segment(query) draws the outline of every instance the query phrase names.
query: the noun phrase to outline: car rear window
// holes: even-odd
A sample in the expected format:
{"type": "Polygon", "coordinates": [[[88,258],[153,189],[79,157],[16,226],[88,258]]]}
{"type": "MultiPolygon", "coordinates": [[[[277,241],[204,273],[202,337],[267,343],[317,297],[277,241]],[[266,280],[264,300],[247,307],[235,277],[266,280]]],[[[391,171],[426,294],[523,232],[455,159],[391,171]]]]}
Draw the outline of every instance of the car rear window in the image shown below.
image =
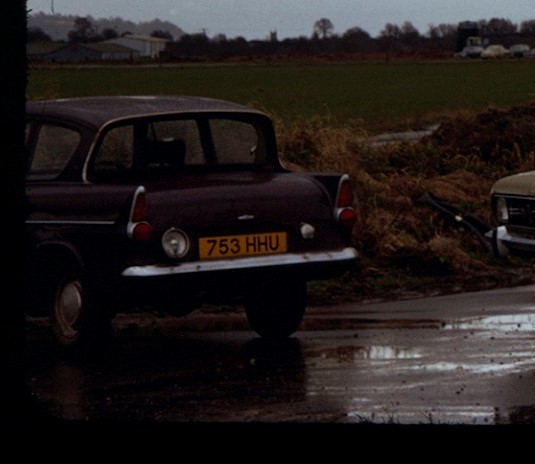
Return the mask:
{"type": "Polygon", "coordinates": [[[147,121],[133,121],[129,124],[113,127],[105,133],[90,166],[89,174],[91,178],[108,177],[120,174],[162,172],[201,166],[226,165],[264,165],[267,161],[267,153],[266,138],[263,127],[259,124],[234,118],[183,118],[147,121]]]}
{"type": "Polygon", "coordinates": [[[260,134],[254,126],[239,121],[227,120],[212,120],[210,123],[216,156],[219,163],[234,164],[255,164],[264,161],[265,153],[262,140],[259,137],[260,134]]]}

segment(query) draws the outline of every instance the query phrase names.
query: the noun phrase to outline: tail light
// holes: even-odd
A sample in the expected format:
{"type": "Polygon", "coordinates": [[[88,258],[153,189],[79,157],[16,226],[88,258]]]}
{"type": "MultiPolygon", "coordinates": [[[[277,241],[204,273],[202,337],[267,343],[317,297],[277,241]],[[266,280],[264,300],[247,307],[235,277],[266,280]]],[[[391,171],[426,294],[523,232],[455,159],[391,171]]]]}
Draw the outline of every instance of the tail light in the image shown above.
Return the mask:
{"type": "Polygon", "coordinates": [[[354,194],[353,186],[348,175],[343,175],[340,180],[337,193],[334,212],[336,220],[343,226],[349,229],[352,229],[356,221],[356,215],[353,208],[354,194]]]}
{"type": "Polygon", "coordinates": [[[143,186],[139,186],[134,193],[127,229],[127,233],[130,238],[135,241],[142,242],[150,240],[152,238],[153,228],[147,220],[147,204],[145,190],[143,186]]]}

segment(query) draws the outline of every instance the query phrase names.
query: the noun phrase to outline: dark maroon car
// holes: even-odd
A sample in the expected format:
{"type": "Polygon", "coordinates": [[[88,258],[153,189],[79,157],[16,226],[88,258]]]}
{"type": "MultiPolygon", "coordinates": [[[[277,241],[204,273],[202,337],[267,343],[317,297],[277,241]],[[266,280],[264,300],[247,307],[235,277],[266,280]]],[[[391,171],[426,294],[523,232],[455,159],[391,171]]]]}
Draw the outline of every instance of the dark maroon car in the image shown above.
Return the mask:
{"type": "Polygon", "coordinates": [[[287,337],[297,330],[306,308],[306,281],[340,275],[356,263],[357,252],[351,245],[351,231],[355,218],[352,187],[347,175],[298,173],[287,170],[279,162],[273,124],[267,115],[255,109],[229,102],[202,98],[201,97],[94,97],[28,102],[27,107],[27,146],[30,161],[27,175],[28,219],[28,314],[36,316],[48,315],[57,340],[65,346],[98,339],[109,329],[113,315],[135,309],[183,316],[204,303],[230,302],[243,303],[252,329],[264,337],[287,337]]]}

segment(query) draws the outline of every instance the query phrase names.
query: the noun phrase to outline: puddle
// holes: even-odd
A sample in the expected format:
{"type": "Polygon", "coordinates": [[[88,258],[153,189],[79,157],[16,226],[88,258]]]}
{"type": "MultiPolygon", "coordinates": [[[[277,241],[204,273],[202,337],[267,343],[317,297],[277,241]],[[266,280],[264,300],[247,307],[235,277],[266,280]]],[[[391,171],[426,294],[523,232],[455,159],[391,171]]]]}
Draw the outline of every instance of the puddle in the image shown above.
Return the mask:
{"type": "Polygon", "coordinates": [[[413,349],[407,349],[389,346],[355,346],[339,347],[331,349],[323,349],[316,353],[310,353],[310,357],[318,357],[322,359],[336,359],[340,361],[369,360],[388,360],[411,359],[417,359],[423,356],[419,350],[413,349]]]}
{"type": "Polygon", "coordinates": [[[424,365],[426,366],[413,366],[408,369],[431,372],[444,372],[462,371],[467,374],[509,374],[517,372],[523,372],[529,369],[533,368],[533,359],[530,353],[522,353],[516,354],[514,358],[507,358],[496,361],[490,360],[487,363],[480,360],[471,364],[466,362],[462,363],[446,362],[440,362],[424,365]]]}
{"type": "Polygon", "coordinates": [[[478,330],[496,330],[509,332],[514,331],[535,331],[535,314],[515,314],[507,315],[491,316],[465,321],[457,321],[445,324],[444,329],[478,330]]]}
{"type": "Polygon", "coordinates": [[[406,425],[411,424],[419,425],[444,424],[454,424],[487,425],[496,423],[496,410],[492,407],[473,407],[468,410],[465,407],[461,408],[450,407],[437,410],[430,410],[426,411],[425,408],[419,408],[403,410],[395,410],[384,412],[379,410],[371,412],[366,415],[361,412],[348,412],[348,422],[360,423],[391,424],[402,424],[406,425]]]}

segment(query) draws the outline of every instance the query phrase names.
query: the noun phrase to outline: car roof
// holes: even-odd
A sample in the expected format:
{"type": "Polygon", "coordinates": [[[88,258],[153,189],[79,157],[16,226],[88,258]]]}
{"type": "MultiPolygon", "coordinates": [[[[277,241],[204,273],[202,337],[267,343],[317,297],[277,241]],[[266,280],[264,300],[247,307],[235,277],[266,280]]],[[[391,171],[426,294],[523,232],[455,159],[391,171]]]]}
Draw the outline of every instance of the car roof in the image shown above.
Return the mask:
{"type": "Polygon", "coordinates": [[[251,107],[229,101],[202,97],[186,96],[97,96],[93,97],[86,97],[30,101],[26,103],[26,115],[41,116],[45,115],[56,119],[73,121],[97,129],[110,122],[126,118],[175,114],[194,112],[234,112],[264,115],[264,113],[251,107]]]}

